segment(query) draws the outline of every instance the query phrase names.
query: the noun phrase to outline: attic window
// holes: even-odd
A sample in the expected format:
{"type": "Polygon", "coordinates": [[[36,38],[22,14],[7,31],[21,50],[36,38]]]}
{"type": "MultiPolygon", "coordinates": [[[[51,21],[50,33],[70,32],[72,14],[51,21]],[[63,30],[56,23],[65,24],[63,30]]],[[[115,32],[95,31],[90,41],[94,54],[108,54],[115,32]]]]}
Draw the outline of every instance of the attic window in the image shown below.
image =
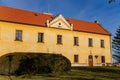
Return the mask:
{"type": "Polygon", "coordinates": [[[38,14],[36,13],[33,15],[38,16],[38,14]]]}
{"type": "Polygon", "coordinates": [[[61,28],[61,23],[58,23],[58,27],[61,28]]]}
{"type": "Polygon", "coordinates": [[[61,24],[62,23],[59,23],[59,27],[61,24]]]}

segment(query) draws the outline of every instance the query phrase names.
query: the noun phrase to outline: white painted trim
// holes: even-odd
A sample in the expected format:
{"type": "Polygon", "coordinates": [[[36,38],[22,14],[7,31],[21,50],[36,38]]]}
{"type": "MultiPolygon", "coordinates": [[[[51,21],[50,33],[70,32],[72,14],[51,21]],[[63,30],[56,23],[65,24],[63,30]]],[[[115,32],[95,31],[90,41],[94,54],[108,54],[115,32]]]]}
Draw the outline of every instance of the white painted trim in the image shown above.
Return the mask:
{"type": "Polygon", "coordinates": [[[73,24],[69,25],[71,26],[71,30],[73,30],[73,24]]]}
{"type": "Polygon", "coordinates": [[[47,26],[48,28],[50,23],[49,20],[46,21],[47,26]]]}
{"type": "MultiPolygon", "coordinates": [[[[67,25],[67,28],[65,28],[65,29],[73,30],[73,24],[71,24],[64,17],[62,14],[60,14],[54,18],[52,21],[48,22],[48,20],[46,22],[48,27],[49,26],[49,27],[54,27],[54,26],[50,26],[54,24],[55,21],[57,21],[57,20],[61,20],[65,22],[65,24],[67,25]]],[[[59,28],[59,27],[55,27],[55,28],[59,28]]],[[[63,28],[64,29],[64,28],[63,28]]]]}
{"type": "MultiPolygon", "coordinates": [[[[71,64],[71,66],[90,66],[86,63],[87,64],[81,64],[73,63],[75,64],[71,64]]],[[[103,66],[103,64],[95,64],[92,66],[103,66]]],[[[105,66],[107,66],[106,63],[105,66]]],[[[110,66],[111,66],[111,65],[110,64],[110,66]]]]}
{"type": "Polygon", "coordinates": [[[89,66],[86,64],[73,64],[70,66],[89,66]]]}

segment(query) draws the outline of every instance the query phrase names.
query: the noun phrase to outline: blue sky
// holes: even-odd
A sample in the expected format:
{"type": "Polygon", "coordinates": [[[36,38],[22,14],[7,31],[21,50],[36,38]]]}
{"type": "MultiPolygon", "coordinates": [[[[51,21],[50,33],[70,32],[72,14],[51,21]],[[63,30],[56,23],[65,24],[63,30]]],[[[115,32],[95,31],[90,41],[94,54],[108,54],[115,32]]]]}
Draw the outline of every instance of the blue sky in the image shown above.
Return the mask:
{"type": "Polygon", "coordinates": [[[0,0],[0,5],[1,5],[17,8],[31,11],[38,12],[48,12],[53,14],[56,15],[60,13],[64,16],[66,17],[73,18],[81,20],[89,21],[89,22],[93,21],[92,22],[97,19],[98,21],[99,19],[100,25],[101,23],[104,27],[106,29],[111,32],[113,36],[114,35],[116,30],[120,25],[120,5],[117,3],[119,2],[108,4],[108,0],[0,0]]]}

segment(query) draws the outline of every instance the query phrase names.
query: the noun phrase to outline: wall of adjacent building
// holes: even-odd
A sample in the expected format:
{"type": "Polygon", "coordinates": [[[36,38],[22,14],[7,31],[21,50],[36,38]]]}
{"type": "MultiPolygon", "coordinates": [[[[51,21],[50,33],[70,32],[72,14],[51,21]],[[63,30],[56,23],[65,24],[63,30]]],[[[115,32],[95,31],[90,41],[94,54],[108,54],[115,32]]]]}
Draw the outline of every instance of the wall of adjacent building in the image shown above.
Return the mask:
{"type": "Polygon", "coordinates": [[[111,47],[110,42],[111,44],[110,37],[109,35],[94,34],[92,33],[81,32],[69,30],[60,29],[36,26],[13,23],[5,22],[0,22],[0,56],[1,56],[8,53],[17,52],[35,52],[48,53],[52,53],[61,54],[65,56],[70,60],[73,65],[74,63],[74,55],[77,54],[79,55],[79,64],[83,65],[87,65],[88,63],[88,57],[89,55],[93,55],[94,65],[101,64],[101,56],[105,56],[105,61],[106,63],[110,63],[112,62],[111,57],[111,47]],[[15,38],[15,34],[16,30],[22,30],[22,41],[16,41],[15,38]],[[44,43],[38,43],[38,32],[40,32],[44,33],[44,43]],[[64,44],[57,44],[57,35],[62,35],[62,43],[64,44]],[[74,46],[74,37],[79,37],[79,46],[74,46]],[[93,40],[93,47],[88,47],[88,38],[92,38],[93,40]],[[105,41],[105,48],[101,48],[100,43],[100,41],[101,39],[105,41]],[[98,57],[96,60],[95,55],[99,56],[98,57]]]}

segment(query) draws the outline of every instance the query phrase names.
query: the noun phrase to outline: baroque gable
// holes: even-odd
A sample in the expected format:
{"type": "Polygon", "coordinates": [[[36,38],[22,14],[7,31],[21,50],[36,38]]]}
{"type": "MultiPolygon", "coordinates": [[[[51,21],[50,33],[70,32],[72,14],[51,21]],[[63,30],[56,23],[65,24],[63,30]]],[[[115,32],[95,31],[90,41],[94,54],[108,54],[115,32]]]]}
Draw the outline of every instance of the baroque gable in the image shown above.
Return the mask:
{"type": "Polygon", "coordinates": [[[51,21],[47,20],[47,26],[50,27],[56,28],[63,29],[73,30],[73,24],[71,24],[60,14],[57,16],[52,20],[51,21]]]}

